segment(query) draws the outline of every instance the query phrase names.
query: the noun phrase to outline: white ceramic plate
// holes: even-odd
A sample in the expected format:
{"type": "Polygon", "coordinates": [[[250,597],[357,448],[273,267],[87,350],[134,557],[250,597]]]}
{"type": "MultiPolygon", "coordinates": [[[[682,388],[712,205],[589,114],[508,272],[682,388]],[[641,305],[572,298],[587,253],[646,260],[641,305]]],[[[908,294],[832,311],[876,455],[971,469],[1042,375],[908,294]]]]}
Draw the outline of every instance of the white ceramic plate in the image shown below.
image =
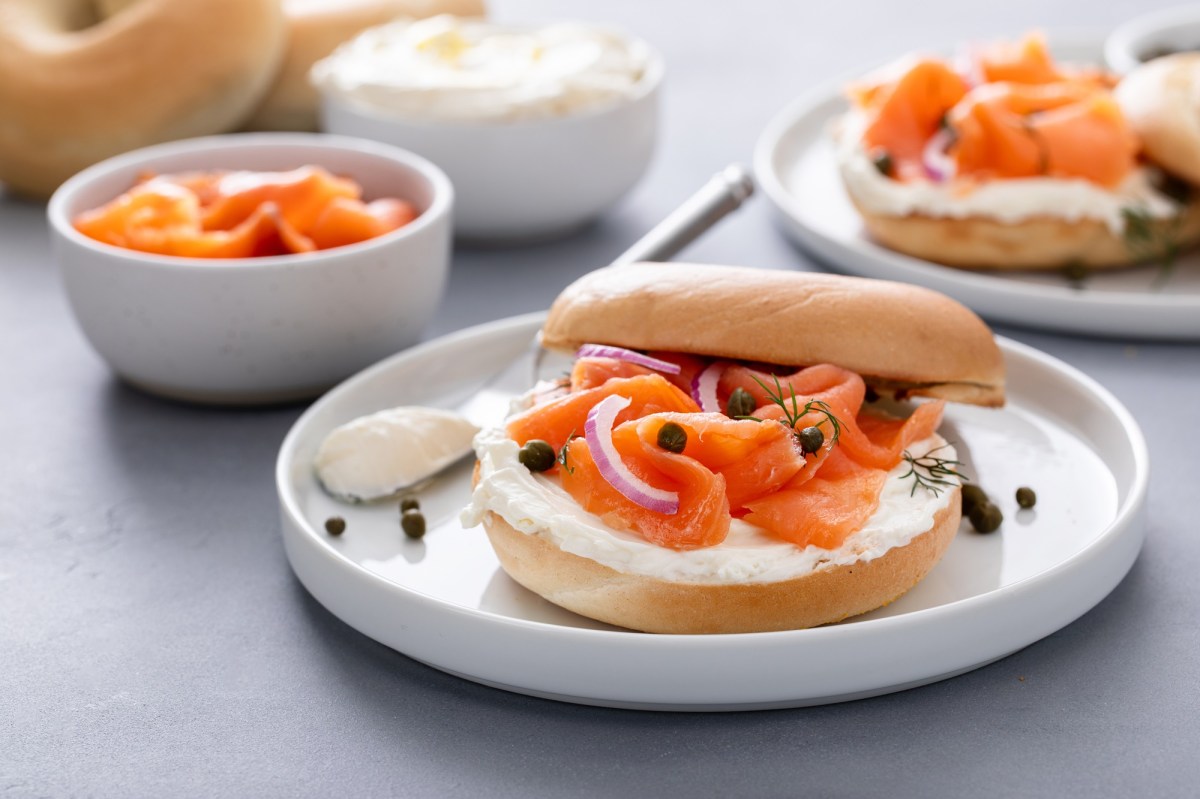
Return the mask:
{"type": "Polygon", "coordinates": [[[663,636],[619,630],[561,610],[517,585],[502,571],[481,529],[463,530],[456,519],[469,494],[470,464],[433,483],[420,497],[431,529],[422,541],[407,541],[399,528],[397,505],[349,506],[325,496],[314,478],[311,459],[327,431],[360,415],[400,404],[453,405],[474,392],[497,365],[524,354],[543,317],[532,314],[477,327],[417,347],[366,370],[327,394],[299,419],[282,445],[276,468],[283,536],[291,567],[310,592],[335,615],[368,636],[420,661],[469,679],[522,693],[595,705],[676,710],[734,710],[819,704],[886,693],[939,680],[989,663],[1056,631],[1094,606],[1122,579],[1136,557],[1143,539],[1141,512],[1146,492],[1147,453],[1140,431],[1128,412],[1105,390],[1081,373],[1043,353],[1002,340],[1009,373],[1010,404],[1003,410],[951,406],[943,429],[967,462],[966,470],[994,496],[1007,518],[999,532],[984,536],[963,528],[932,575],[891,606],[837,625],[790,632],[707,636],[663,636]],[[1013,494],[1021,484],[1034,487],[1040,497],[1034,510],[1018,511],[1013,494]],[[336,539],[323,532],[324,520],[335,514],[347,519],[347,531],[336,539]]]}
{"type": "MultiPolygon", "coordinates": [[[[840,81],[805,96],[790,105],[771,122],[760,139],[755,154],[755,176],[773,206],[781,228],[798,245],[834,270],[922,285],[949,294],[991,320],[1038,328],[1096,335],[1175,339],[1200,339],[1200,255],[1193,253],[1179,259],[1165,282],[1157,265],[1089,274],[1081,287],[1074,287],[1061,272],[1041,273],[972,272],[954,269],[897,253],[873,243],[868,237],[841,184],[827,131],[830,123],[847,109],[840,81]]],[[[1080,63],[1100,63],[1101,45],[1097,42],[1054,47],[1058,57],[1080,63]]]]}

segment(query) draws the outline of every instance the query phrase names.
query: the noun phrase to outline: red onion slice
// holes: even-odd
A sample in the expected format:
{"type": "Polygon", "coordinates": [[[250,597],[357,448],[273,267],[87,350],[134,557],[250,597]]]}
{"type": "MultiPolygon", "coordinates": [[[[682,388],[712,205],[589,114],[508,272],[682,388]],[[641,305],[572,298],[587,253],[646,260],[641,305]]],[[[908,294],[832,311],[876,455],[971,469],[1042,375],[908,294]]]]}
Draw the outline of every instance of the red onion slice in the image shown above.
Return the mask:
{"type": "Polygon", "coordinates": [[[619,347],[589,343],[581,346],[576,353],[576,358],[587,357],[601,357],[617,359],[643,366],[667,374],[676,375],[681,373],[681,366],[664,360],[651,357],[635,351],[619,347]]]}
{"type": "Polygon", "coordinates": [[[947,128],[942,128],[928,141],[923,151],[922,158],[923,165],[928,176],[936,182],[943,182],[953,177],[956,171],[955,161],[948,155],[946,151],[953,140],[953,132],[947,128]]]}
{"type": "Polygon", "coordinates": [[[618,413],[631,404],[631,399],[617,395],[610,395],[593,407],[589,413],[585,425],[585,439],[601,476],[620,493],[635,504],[654,512],[670,515],[677,513],[679,508],[679,495],[650,485],[633,474],[623,462],[613,442],[612,431],[618,413]]]}
{"type": "Polygon", "coordinates": [[[703,412],[712,413],[720,413],[721,411],[717,394],[717,387],[720,376],[724,369],[724,364],[718,361],[711,364],[693,378],[691,386],[691,395],[703,412]]]}

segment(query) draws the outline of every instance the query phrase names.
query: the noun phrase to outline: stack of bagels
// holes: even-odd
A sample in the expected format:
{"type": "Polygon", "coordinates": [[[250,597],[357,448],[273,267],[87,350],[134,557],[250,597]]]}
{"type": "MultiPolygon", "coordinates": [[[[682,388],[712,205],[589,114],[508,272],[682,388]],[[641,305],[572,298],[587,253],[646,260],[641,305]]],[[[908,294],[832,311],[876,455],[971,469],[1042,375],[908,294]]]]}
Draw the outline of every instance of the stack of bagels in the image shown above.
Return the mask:
{"type": "Polygon", "coordinates": [[[444,13],[475,17],[484,13],[483,0],[0,0],[0,103],[5,119],[0,128],[0,181],[21,194],[44,198],[74,172],[108,157],[157,142],[239,130],[311,130],[316,128],[316,95],[306,79],[311,65],[363,29],[400,16],[419,18],[444,13]]]}

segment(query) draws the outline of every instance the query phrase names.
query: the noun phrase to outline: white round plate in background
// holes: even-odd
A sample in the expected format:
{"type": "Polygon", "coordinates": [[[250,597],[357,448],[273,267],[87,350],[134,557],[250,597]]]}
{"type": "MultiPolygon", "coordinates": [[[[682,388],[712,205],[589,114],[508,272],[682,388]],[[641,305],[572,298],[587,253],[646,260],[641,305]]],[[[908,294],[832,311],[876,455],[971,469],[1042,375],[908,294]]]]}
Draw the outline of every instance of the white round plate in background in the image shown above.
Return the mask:
{"type": "Polygon", "coordinates": [[[331,429],[366,413],[406,403],[452,407],[474,393],[504,363],[525,355],[543,316],[528,315],[479,326],[416,347],[373,366],[326,394],[297,421],[281,447],[276,472],[285,548],[293,570],[316,599],[349,625],[389,647],[442,670],[506,690],[586,704],[663,710],[734,710],[812,705],[876,695],[936,681],[989,663],[1047,636],[1082,615],[1110,592],[1131,568],[1143,541],[1142,511],[1147,485],[1147,453],[1140,431],[1129,413],[1098,384],[1065,364],[1019,343],[1001,340],[1008,368],[1009,404],[1001,410],[949,405],[941,433],[956,443],[967,473],[988,490],[1007,517],[999,532],[974,534],[965,523],[940,564],[913,590],[887,607],[836,625],[787,632],[702,636],[651,635],[614,628],[561,610],[516,584],[501,570],[482,529],[462,529],[457,514],[469,499],[471,467],[469,462],[436,481],[419,495],[430,529],[421,541],[407,540],[400,529],[397,504],[346,505],[323,493],[311,464],[320,442],[331,429]],[[1024,484],[1038,491],[1037,508],[1018,511],[1013,492],[1024,484]],[[335,538],[323,532],[324,520],[335,514],[347,520],[345,534],[335,538]]]}
{"type": "MultiPolygon", "coordinates": [[[[755,173],[759,184],[772,205],[781,228],[796,244],[835,271],[916,284],[946,293],[991,320],[1042,329],[1097,335],[1165,339],[1200,339],[1200,255],[1192,253],[1178,259],[1167,276],[1157,264],[1089,274],[1077,287],[1060,271],[1038,272],[971,271],[951,268],[895,252],[871,241],[842,186],[828,132],[830,124],[848,109],[842,81],[813,92],[789,105],[771,122],[759,140],[755,156],[755,173]]],[[[1099,64],[1101,49],[1099,42],[1059,46],[1050,40],[1057,56],[1067,62],[1099,64]]]]}

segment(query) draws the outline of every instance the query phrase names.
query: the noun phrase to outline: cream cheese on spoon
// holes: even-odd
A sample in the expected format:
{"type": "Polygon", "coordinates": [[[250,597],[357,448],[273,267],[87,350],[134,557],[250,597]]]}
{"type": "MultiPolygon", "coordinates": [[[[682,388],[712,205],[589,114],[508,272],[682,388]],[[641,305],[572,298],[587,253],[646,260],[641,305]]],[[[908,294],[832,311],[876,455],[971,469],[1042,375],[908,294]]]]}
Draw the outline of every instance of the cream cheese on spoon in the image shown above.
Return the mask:
{"type": "Polygon", "coordinates": [[[479,428],[452,411],[414,406],[401,406],[358,418],[333,430],[322,442],[314,461],[318,479],[327,492],[339,498],[355,502],[382,499],[417,484],[471,453],[471,442],[479,428]]]}

